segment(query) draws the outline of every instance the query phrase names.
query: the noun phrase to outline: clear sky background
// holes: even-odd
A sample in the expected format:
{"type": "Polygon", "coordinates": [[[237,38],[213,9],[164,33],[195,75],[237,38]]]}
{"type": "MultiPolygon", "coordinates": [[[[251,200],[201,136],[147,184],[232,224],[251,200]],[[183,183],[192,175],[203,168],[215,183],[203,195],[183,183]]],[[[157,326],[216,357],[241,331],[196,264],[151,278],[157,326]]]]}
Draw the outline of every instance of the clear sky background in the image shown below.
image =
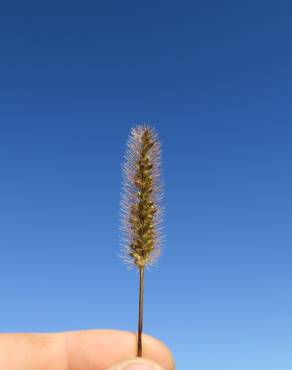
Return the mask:
{"type": "Polygon", "coordinates": [[[119,205],[121,186],[121,165],[130,128],[137,123],[148,122],[159,130],[163,148],[166,216],[165,221],[165,250],[158,266],[146,275],[145,308],[145,331],[165,341],[175,354],[178,369],[219,370],[292,370],[291,226],[292,216],[292,144],[292,6],[290,1],[108,1],[30,1],[2,2],[0,14],[0,252],[0,330],[4,332],[35,331],[41,332],[93,328],[110,328],[136,331],[138,274],[128,271],[119,259],[119,205]]]}

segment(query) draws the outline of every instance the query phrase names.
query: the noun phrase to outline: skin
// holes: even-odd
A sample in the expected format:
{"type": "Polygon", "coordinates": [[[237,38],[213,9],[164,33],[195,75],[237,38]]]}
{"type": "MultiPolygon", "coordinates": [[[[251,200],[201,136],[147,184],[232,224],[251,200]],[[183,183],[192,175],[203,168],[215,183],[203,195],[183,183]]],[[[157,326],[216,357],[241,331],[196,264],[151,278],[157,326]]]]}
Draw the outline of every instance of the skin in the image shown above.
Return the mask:
{"type": "MultiPolygon", "coordinates": [[[[11,370],[104,370],[108,369],[115,364],[135,358],[136,354],[136,334],[130,332],[111,330],[86,330],[84,331],[78,331],[54,333],[42,334],[0,334],[0,369],[11,370]]],[[[156,339],[147,335],[143,335],[143,356],[159,365],[166,370],[174,370],[174,364],[172,356],[169,350],[163,343],[156,339]]]]}

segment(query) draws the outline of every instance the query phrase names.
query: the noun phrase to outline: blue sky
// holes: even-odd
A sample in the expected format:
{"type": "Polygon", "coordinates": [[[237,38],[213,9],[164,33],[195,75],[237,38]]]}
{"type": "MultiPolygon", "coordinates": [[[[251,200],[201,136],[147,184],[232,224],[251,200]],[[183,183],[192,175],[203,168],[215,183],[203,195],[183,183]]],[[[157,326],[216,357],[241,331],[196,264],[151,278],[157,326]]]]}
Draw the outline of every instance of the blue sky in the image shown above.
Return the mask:
{"type": "Polygon", "coordinates": [[[1,68],[0,73],[0,160],[1,164],[0,219],[0,281],[1,303],[0,330],[12,332],[72,330],[86,328],[110,328],[136,330],[138,274],[128,271],[117,257],[119,250],[119,205],[121,186],[121,165],[130,128],[137,123],[148,122],[158,129],[163,147],[163,170],[165,185],[165,250],[158,266],[145,275],[145,331],[165,341],[173,351],[179,369],[222,370],[290,370],[292,366],[291,230],[292,212],[291,138],[292,132],[292,46],[291,2],[233,1],[150,1],[20,2],[2,3],[0,15],[1,68]]]}

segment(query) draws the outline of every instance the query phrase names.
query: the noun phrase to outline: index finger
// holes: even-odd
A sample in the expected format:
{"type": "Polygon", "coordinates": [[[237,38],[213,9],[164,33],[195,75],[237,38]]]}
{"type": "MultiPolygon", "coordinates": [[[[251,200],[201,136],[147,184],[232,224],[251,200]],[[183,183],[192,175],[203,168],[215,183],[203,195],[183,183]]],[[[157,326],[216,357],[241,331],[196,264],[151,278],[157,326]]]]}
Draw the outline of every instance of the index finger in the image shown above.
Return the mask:
{"type": "MultiPolygon", "coordinates": [[[[135,333],[115,330],[85,330],[81,331],[73,331],[56,333],[40,334],[0,334],[0,368],[26,370],[104,370],[112,365],[121,361],[127,360],[136,356],[137,337],[135,333]]],[[[172,355],[168,348],[160,341],[150,336],[143,334],[143,357],[147,358],[157,363],[166,370],[174,370],[174,365],[172,355]]]]}

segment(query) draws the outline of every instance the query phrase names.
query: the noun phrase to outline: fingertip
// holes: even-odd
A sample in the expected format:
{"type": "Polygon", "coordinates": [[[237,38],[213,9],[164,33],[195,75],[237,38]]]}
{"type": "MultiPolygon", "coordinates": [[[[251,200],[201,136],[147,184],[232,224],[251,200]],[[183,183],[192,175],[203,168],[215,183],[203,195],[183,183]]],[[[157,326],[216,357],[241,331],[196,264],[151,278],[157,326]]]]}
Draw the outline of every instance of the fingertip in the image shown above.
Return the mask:
{"type": "MultiPolygon", "coordinates": [[[[86,330],[77,332],[67,332],[66,335],[68,339],[68,353],[71,363],[78,369],[94,366],[98,368],[106,369],[116,363],[128,361],[136,356],[137,337],[136,333],[124,331],[112,330],[86,330]]],[[[154,362],[166,370],[174,370],[174,365],[173,357],[167,346],[159,340],[144,333],[142,337],[143,349],[143,358],[154,362]]]]}
{"type": "Polygon", "coordinates": [[[142,339],[144,346],[143,353],[143,357],[145,357],[159,364],[165,369],[170,370],[174,370],[175,366],[175,364],[173,356],[171,351],[167,346],[167,345],[158,339],[146,334],[143,334],[142,339]]]}

